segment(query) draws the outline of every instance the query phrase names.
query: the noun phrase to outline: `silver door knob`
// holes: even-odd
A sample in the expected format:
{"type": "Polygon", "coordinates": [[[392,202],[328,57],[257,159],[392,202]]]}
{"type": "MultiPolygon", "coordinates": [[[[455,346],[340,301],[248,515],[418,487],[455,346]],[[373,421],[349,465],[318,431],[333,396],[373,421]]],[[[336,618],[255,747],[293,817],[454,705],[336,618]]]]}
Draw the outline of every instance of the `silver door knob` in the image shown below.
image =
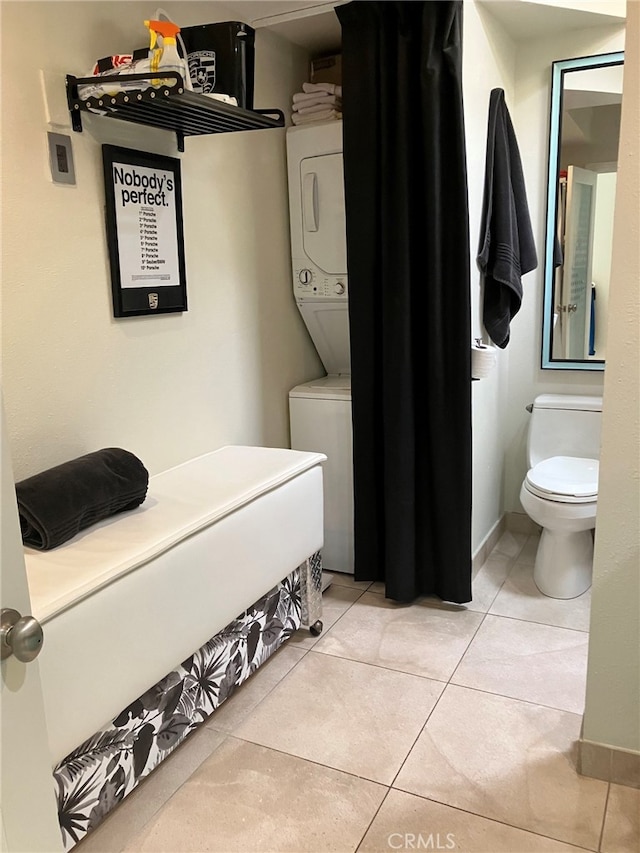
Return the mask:
{"type": "Polygon", "coordinates": [[[20,661],[26,663],[32,661],[38,656],[43,644],[43,629],[39,622],[32,616],[22,616],[17,610],[6,608],[0,611],[0,656],[2,660],[13,654],[20,661]]]}

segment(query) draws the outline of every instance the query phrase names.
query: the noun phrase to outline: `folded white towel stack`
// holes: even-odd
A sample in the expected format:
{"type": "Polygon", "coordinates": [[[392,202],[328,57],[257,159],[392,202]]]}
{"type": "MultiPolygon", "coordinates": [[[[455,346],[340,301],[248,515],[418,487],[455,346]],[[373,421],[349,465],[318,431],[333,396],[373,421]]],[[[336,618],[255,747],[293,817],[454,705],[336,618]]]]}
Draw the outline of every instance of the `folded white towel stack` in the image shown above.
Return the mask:
{"type": "Polygon", "coordinates": [[[342,118],[341,105],[342,86],[331,83],[320,83],[316,84],[304,83],[302,92],[293,95],[292,114],[292,120],[295,125],[307,124],[314,122],[325,122],[331,120],[338,120],[342,118]]]}
{"type": "Polygon", "coordinates": [[[325,98],[318,98],[311,102],[293,103],[293,110],[305,114],[316,112],[328,109],[336,109],[339,111],[341,107],[341,100],[333,96],[329,96],[325,98]]]}
{"type": "Polygon", "coordinates": [[[311,123],[324,122],[332,120],[340,120],[342,117],[342,113],[336,110],[328,109],[317,113],[305,114],[300,112],[292,114],[292,120],[295,125],[307,124],[311,123]]]}
{"type": "Polygon", "coordinates": [[[341,97],[342,95],[342,86],[334,83],[319,83],[315,84],[311,83],[304,83],[302,88],[304,93],[326,92],[341,97]]]}

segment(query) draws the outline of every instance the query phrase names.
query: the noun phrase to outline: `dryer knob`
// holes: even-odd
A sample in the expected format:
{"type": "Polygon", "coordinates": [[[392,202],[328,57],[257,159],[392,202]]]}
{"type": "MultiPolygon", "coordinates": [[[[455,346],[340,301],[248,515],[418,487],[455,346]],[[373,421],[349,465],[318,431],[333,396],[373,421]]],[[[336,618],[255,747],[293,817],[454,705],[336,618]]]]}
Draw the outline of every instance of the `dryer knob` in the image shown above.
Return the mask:
{"type": "Polygon", "coordinates": [[[298,276],[300,283],[305,284],[305,285],[310,283],[312,279],[312,274],[311,270],[307,269],[303,269],[299,272],[299,276],[298,276]]]}
{"type": "Polygon", "coordinates": [[[334,289],[335,289],[335,294],[340,295],[344,294],[346,289],[344,283],[340,282],[337,282],[334,289]]]}

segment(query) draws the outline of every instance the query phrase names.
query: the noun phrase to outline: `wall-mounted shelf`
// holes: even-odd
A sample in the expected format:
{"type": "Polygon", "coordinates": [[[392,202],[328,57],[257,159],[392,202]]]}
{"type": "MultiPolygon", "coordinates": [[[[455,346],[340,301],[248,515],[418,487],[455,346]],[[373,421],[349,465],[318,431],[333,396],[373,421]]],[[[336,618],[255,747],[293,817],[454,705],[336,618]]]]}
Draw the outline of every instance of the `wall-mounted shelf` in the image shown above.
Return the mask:
{"type": "Polygon", "coordinates": [[[279,109],[247,110],[184,89],[183,78],[176,72],[163,72],[79,78],[72,75],[66,75],[67,99],[74,131],[82,132],[82,111],[172,131],[176,133],[179,152],[184,150],[184,138],[190,136],[284,127],[284,115],[279,109]],[[79,97],[78,86],[113,83],[114,88],[149,79],[159,79],[172,82],[161,86],[142,89],[128,88],[118,93],[85,98],[79,97]]]}

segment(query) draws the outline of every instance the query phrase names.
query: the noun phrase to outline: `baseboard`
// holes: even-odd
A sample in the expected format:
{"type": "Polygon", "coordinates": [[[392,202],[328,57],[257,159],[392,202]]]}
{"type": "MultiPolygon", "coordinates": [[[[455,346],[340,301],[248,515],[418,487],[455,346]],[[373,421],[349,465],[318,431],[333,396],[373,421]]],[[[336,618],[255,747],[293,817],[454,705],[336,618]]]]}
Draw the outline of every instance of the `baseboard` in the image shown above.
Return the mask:
{"type": "Polygon", "coordinates": [[[582,775],[635,788],[640,788],[640,752],[626,750],[604,744],[596,743],[581,738],[578,742],[578,772],[582,775]]]}
{"type": "Polygon", "coordinates": [[[491,552],[504,532],[507,528],[504,514],[494,525],[487,534],[480,545],[476,550],[472,557],[472,572],[474,576],[485,562],[491,552]]]}
{"type": "Polygon", "coordinates": [[[505,515],[507,531],[533,535],[540,534],[542,528],[531,520],[525,513],[513,512],[507,512],[505,515]]]}

